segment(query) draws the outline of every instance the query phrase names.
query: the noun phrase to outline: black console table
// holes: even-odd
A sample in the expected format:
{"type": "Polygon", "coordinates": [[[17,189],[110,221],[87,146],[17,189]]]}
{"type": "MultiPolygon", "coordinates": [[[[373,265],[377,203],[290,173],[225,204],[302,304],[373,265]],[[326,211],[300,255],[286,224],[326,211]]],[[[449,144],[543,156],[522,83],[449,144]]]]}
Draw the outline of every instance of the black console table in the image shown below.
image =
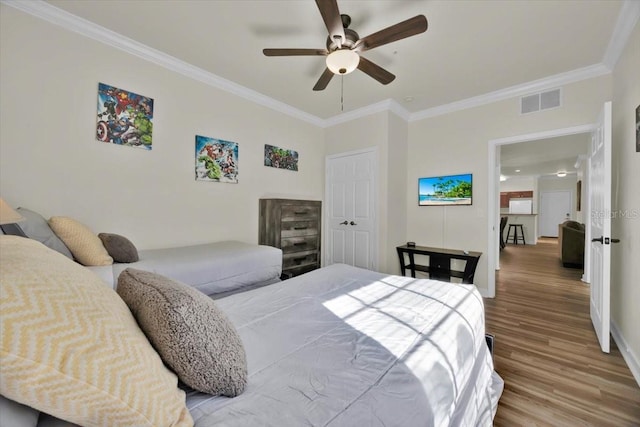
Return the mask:
{"type": "Polygon", "coordinates": [[[450,281],[452,277],[461,278],[463,283],[469,284],[473,283],[474,276],[478,261],[482,253],[478,252],[439,248],[403,245],[396,247],[400,262],[401,274],[405,275],[407,267],[411,273],[411,277],[416,277],[416,271],[425,272],[429,274],[429,278],[437,280],[450,281]],[[466,261],[464,271],[451,270],[451,259],[457,259],[466,261]],[[425,255],[429,257],[429,265],[420,265],[415,263],[415,254],[420,255],[425,255]],[[408,254],[408,263],[406,263],[405,254],[408,254]]]}

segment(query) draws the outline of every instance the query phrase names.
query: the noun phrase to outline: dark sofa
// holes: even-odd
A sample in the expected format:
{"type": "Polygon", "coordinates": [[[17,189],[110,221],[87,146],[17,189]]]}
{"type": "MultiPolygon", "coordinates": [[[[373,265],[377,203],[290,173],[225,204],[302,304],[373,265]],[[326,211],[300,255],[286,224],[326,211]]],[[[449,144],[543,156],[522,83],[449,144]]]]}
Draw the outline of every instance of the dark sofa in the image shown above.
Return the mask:
{"type": "Polygon", "coordinates": [[[577,268],[583,268],[584,264],[585,234],[585,225],[578,222],[569,220],[559,225],[558,241],[560,258],[564,267],[577,268]]]}

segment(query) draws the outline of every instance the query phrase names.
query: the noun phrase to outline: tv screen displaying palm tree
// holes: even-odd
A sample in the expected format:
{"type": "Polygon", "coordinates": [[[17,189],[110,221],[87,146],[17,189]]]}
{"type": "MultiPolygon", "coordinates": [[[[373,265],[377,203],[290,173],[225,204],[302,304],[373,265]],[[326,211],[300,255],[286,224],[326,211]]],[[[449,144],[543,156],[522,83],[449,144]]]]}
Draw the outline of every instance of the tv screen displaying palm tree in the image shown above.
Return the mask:
{"type": "Polygon", "coordinates": [[[451,175],[435,177],[419,178],[418,182],[419,192],[419,206],[433,206],[456,205],[472,205],[472,174],[461,174],[459,175],[451,175]]]}

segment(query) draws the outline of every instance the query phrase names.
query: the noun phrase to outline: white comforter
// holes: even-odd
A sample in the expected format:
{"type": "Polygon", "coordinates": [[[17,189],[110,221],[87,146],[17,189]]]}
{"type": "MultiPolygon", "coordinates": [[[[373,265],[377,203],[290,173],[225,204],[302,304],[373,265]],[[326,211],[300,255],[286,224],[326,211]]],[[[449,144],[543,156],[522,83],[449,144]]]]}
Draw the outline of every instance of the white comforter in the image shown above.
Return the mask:
{"type": "Polygon", "coordinates": [[[190,392],[187,401],[197,426],[460,426],[491,425],[503,384],[493,367],[484,336],[484,316],[482,298],[473,285],[463,285],[386,275],[343,265],[333,265],[277,284],[224,298],[216,301],[236,325],[246,348],[249,366],[249,382],[246,391],[237,398],[214,397],[190,392]]]}

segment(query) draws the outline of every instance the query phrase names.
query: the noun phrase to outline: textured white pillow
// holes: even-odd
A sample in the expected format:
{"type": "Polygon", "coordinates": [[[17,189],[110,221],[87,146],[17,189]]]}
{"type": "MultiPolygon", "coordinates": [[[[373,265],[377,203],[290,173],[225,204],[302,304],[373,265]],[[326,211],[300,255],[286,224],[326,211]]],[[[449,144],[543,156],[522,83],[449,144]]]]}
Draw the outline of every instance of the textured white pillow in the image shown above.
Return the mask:
{"type": "Polygon", "coordinates": [[[15,236],[0,236],[0,338],[0,395],[81,426],[192,426],[193,422],[185,404],[185,393],[177,388],[177,377],[166,368],[140,329],[125,303],[92,272],[34,240],[15,236]]]}
{"type": "Polygon", "coordinates": [[[113,264],[113,259],[108,253],[99,237],[95,234],[86,226],[71,218],[58,216],[50,217],[48,222],[50,227],[69,249],[77,261],[86,266],[100,266],[113,264]]]}

